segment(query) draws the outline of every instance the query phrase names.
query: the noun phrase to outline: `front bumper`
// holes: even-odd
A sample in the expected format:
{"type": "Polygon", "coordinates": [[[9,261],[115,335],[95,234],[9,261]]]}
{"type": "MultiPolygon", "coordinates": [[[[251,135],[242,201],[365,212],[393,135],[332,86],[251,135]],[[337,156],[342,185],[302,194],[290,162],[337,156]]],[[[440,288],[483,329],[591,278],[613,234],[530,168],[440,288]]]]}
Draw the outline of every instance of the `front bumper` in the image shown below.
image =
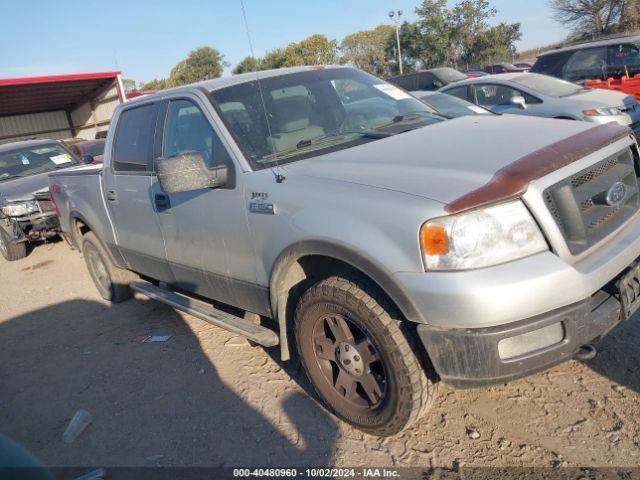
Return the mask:
{"type": "Polygon", "coordinates": [[[456,388],[480,387],[499,383],[503,383],[541,371],[572,358],[583,345],[597,342],[621,322],[621,304],[613,293],[615,287],[610,285],[587,300],[525,320],[501,326],[476,329],[442,329],[423,324],[417,327],[418,333],[438,374],[444,382],[456,388]],[[536,331],[560,323],[565,334],[562,340],[551,345],[507,359],[501,358],[499,351],[499,343],[503,340],[536,331]]]}
{"type": "Polygon", "coordinates": [[[45,212],[47,213],[36,213],[20,217],[6,217],[0,220],[0,227],[6,231],[11,241],[15,243],[43,240],[53,237],[60,232],[60,223],[55,213],[45,212]]]}

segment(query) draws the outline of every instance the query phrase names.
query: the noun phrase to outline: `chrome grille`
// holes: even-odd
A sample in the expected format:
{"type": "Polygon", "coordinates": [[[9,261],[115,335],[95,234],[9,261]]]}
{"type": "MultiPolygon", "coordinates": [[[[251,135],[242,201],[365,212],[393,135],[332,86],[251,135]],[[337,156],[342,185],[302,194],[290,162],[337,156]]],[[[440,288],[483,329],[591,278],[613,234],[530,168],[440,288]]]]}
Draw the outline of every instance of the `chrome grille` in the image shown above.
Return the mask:
{"type": "Polygon", "coordinates": [[[637,212],[640,207],[638,183],[634,158],[630,148],[626,149],[546,189],[544,193],[545,202],[563,235],[572,254],[577,255],[601,240],[616,229],[637,212]],[[613,185],[621,181],[625,186],[625,194],[620,202],[607,202],[607,195],[613,185]]]}

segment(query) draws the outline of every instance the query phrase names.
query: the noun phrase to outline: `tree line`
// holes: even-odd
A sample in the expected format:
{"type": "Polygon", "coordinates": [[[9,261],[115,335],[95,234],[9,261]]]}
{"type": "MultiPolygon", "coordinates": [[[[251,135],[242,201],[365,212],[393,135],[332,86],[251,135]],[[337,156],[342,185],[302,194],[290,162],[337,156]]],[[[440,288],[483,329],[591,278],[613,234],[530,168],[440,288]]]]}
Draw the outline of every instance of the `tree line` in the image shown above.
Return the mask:
{"type": "MultiPolygon", "coordinates": [[[[487,64],[512,61],[516,54],[516,43],[522,36],[520,23],[492,22],[498,13],[488,0],[462,0],[449,7],[446,0],[422,0],[415,10],[416,20],[403,22],[399,28],[400,51],[405,72],[448,66],[462,70],[481,68],[487,64]]],[[[300,41],[269,51],[262,57],[247,56],[234,66],[231,73],[236,74],[285,67],[339,63],[353,66],[383,77],[399,74],[398,56],[395,27],[384,23],[374,28],[352,33],[339,41],[320,34],[314,34],[300,41]]],[[[604,35],[640,29],[640,0],[549,0],[554,19],[571,28],[569,40],[597,38],[604,35]]],[[[142,91],[168,88],[219,77],[229,65],[217,48],[201,47],[189,53],[188,57],[176,64],[167,78],[154,79],[139,86],[142,91]]],[[[135,81],[126,80],[127,89],[136,88],[135,81]]]]}
{"type": "MultiPolygon", "coordinates": [[[[399,29],[401,53],[405,72],[442,66],[449,66],[464,69],[490,62],[509,61],[515,53],[515,42],[521,38],[520,23],[501,23],[492,27],[488,22],[496,16],[497,10],[491,6],[488,0],[462,0],[448,8],[446,0],[423,0],[415,10],[417,18],[414,22],[403,21],[399,29]]],[[[384,23],[374,28],[353,33],[340,40],[328,38],[321,34],[314,34],[300,41],[269,51],[262,57],[247,56],[234,66],[231,73],[236,74],[292,66],[331,64],[348,64],[383,77],[391,76],[399,73],[395,27],[384,23]]],[[[221,76],[225,67],[229,66],[220,52],[213,47],[201,47],[191,52],[173,68],[167,78],[154,79],[139,86],[140,90],[153,90],[173,87],[221,76]]],[[[134,88],[136,83],[128,80],[127,87],[134,88]]]]}
{"type": "Polygon", "coordinates": [[[572,40],[589,40],[608,35],[637,31],[640,27],[640,0],[551,0],[551,8],[557,21],[571,28],[572,33],[568,39],[572,40]]]}

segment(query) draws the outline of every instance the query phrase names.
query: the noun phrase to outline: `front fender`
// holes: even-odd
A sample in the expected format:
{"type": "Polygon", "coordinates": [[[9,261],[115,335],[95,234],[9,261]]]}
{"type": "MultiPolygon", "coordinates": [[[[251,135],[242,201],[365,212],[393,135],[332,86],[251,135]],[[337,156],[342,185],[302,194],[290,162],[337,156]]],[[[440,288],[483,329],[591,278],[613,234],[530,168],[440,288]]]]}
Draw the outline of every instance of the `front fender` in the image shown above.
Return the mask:
{"type": "Polygon", "coordinates": [[[393,279],[392,273],[364,254],[348,246],[325,240],[304,240],[289,246],[281,253],[274,265],[270,280],[270,292],[272,311],[279,312],[278,307],[282,299],[278,299],[278,293],[282,291],[282,286],[284,279],[292,265],[302,258],[308,256],[322,256],[338,260],[360,271],[376,283],[400,310],[405,319],[415,322],[423,322],[421,315],[403,289],[393,279]]]}

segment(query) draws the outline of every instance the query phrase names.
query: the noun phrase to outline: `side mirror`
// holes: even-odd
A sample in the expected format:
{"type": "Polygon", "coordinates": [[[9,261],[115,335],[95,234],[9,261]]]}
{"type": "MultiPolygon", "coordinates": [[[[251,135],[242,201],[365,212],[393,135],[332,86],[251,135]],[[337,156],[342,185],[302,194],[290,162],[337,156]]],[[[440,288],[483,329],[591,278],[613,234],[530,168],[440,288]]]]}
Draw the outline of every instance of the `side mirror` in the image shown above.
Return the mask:
{"type": "Polygon", "coordinates": [[[156,159],[157,176],[161,187],[163,191],[169,194],[203,189],[208,188],[218,188],[227,185],[228,168],[224,166],[219,167],[212,170],[207,168],[203,156],[199,152],[191,151],[167,158],[160,158],[156,159]]]}
{"type": "Polygon", "coordinates": [[[94,162],[94,158],[92,155],[86,154],[81,157],[81,159],[82,163],[86,164],[90,164],[94,162]]]}
{"type": "Polygon", "coordinates": [[[515,106],[517,106],[522,109],[526,109],[527,107],[525,98],[522,96],[515,96],[511,98],[510,103],[515,106]]]}

